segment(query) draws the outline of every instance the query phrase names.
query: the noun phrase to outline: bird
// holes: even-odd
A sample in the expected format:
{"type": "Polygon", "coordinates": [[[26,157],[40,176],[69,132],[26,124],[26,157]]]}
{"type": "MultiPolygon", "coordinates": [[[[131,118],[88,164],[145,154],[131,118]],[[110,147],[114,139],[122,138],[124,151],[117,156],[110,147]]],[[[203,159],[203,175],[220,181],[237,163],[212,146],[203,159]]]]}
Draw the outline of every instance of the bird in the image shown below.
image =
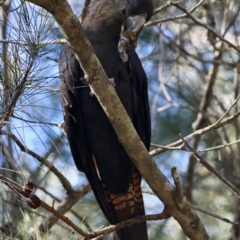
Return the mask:
{"type": "MultiPolygon", "coordinates": [[[[134,217],[145,215],[145,211],[141,187],[141,175],[122,146],[111,124],[96,97],[92,94],[89,86],[84,77],[84,72],[75,57],[70,47],[66,44],[62,49],[59,59],[59,66],[61,101],[64,114],[64,127],[75,164],[79,171],[85,173],[98,203],[102,211],[110,224],[115,224],[134,217]]],[[[146,75],[135,49],[138,36],[145,22],[151,18],[153,11],[153,5],[152,0],[99,0],[90,7],[82,25],[84,32],[109,79],[112,83],[118,96],[144,145],[148,151],[150,147],[151,129],[150,110],[148,96],[148,84],[146,75]]],[[[116,231],[119,240],[148,240],[146,221],[142,223],[128,226],[116,231]]]]}

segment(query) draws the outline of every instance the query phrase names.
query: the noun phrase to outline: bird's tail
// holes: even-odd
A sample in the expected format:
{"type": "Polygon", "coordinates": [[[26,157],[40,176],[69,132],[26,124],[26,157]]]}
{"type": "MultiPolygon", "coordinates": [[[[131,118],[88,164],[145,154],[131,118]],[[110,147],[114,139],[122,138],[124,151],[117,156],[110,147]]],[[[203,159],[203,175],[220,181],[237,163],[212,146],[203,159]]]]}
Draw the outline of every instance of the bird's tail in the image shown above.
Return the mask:
{"type": "Polygon", "coordinates": [[[127,227],[124,228],[118,231],[117,232],[118,237],[122,240],[148,240],[147,229],[146,222],[142,222],[144,223],[137,224],[127,227]]]}
{"type": "MultiPolygon", "coordinates": [[[[138,216],[145,215],[141,186],[140,187],[141,181],[141,175],[136,171],[131,175],[131,179],[128,191],[126,194],[121,195],[117,195],[110,194],[110,198],[113,205],[119,222],[138,216]]],[[[148,240],[148,238],[146,222],[143,222],[139,224],[130,224],[130,226],[121,229],[117,231],[118,237],[122,240],[148,240]]]]}

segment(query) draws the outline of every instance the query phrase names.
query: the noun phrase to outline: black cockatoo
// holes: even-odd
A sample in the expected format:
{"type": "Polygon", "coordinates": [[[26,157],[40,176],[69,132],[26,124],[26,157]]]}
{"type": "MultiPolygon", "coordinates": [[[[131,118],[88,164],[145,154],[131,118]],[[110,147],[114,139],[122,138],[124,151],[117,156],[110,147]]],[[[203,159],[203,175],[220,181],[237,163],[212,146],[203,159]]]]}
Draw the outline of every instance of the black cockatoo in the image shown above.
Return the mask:
{"type": "MultiPolygon", "coordinates": [[[[141,188],[141,177],[119,140],[105,113],[96,98],[92,95],[89,87],[84,78],[84,73],[69,47],[65,45],[62,50],[59,61],[59,66],[61,86],[61,99],[64,112],[64,125],[74,161],[78,169],[84,172],[91,186],[102,211],[110,223],[115,224],[133,217],[145,214],[141,188]]],[[[151,0],[100,0],[91,7],[82,25],[85,33],[91,44],[108,77],[113,80],[115,89],[133,124],[145,146],[149,150],[151,134],[149,106],[147,88],[147,79],[140,61],[135,51],[135,46],[138,35],[143,25],[152,16],[153,8],[151,0]]],[[[129,226],[116,232],[121,240],[148,240],[146,222],[129,226]]]]}

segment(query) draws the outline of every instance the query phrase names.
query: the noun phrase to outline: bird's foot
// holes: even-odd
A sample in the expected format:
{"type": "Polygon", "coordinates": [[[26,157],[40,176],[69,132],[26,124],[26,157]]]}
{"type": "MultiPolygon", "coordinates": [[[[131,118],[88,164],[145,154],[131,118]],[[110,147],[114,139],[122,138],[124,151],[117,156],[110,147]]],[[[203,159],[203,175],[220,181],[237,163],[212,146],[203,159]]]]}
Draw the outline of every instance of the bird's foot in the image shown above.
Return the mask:
{"type": "Polygon", "coordinates": [[[130,42],[128,38],[124,36],[121,36],[120,40],[119,38],[118,47],[118,51],[123,62],[127,62],[128,60],[128,56],[126,52],[126,49],[129,48],[130,44],[130,42]]]}
{"type": "Polygon", "coordinates": [[[90,89],[89,95],[90,97],[94,97],[95,95],[93,91],[91,90],[90,89]]]}
{"type": "Polygon", "coordinates": [[[112,86],[115,87],[115,82],[114,78],[110,78],[109,81],[112,86]]]}
{"type": "Polygon", "coordinates": [[[61,130],[66,137],[67,135],[65,129],[65,122],[63,121],[57,124],[57,125],[61,130]]]}

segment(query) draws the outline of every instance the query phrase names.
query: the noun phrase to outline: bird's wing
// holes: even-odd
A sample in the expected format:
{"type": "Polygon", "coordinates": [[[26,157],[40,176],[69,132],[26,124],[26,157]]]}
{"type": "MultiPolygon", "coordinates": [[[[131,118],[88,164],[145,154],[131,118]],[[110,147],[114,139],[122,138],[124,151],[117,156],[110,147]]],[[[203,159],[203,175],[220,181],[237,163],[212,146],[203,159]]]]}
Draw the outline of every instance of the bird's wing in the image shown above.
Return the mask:
{"type": "MultiPolygon", "coordinates": [[[[83,79],[84,74],[71,50],[68,46],[64,46],[59,59],[59,66],[61,85],[61,97],[64,113],[65,130],[67,135],[73,158],[79,170],[85,173],[92,188],[98,202],[103,212],[110,223],[114,224],[138,215],[144,215],[144,208],[141,189],[141,176],[134,166],[118,139],[111,125],[96,98],[89,96],[89,88],[83,79]]],[[[147,93],[147,80],[144,72],[138,57],[134,52],[130,59],[131,78],[125,79],[132,96],[126,96],[124,91],[117,89],[121,99],[130,98],[122,103],[131,105],[132,112],[131,117],[136,128],[145,145],[148,148],[150,140],[149,117],[149,111],[147,93]]],[[[147,239],[146,223],[136,225],[133,225],[117,232],[121,239],[147,239]]]]}
{"type": "Polygon", "coordinates": [[[136,50],[132,50],[128,52],[129,59],[129,63],[131,72],[132,94],[133,124],[145,146],[149,152],[150,147],[151,133],[151,127],[150,112],[148,94],[148,83],[146,75],[144,71],[140,60],[138,56],[135,51],[136,50]]]}
{"type": "Polygon", "coordinates": [[[70,48],[66,44],[62,50],[59,60],[59,67],[61,87],[61,99],[64,112],[64,125],[67,135],[71,151],[76,165],[79,170],[85,173],[92,188],[98,202],[103,212],[110,222],[116,222],[117,220],[115,212],[113,206],[109,203],[107,199],[105,190],[99,177],[96,168],[94,158],[89,148],[82,116],[82,112],[81,105],[79,102],[79,91],[81,91],[85,88],[87,88],[87,86],[81,78],[83,78],[84,74],[70,48]]]}

